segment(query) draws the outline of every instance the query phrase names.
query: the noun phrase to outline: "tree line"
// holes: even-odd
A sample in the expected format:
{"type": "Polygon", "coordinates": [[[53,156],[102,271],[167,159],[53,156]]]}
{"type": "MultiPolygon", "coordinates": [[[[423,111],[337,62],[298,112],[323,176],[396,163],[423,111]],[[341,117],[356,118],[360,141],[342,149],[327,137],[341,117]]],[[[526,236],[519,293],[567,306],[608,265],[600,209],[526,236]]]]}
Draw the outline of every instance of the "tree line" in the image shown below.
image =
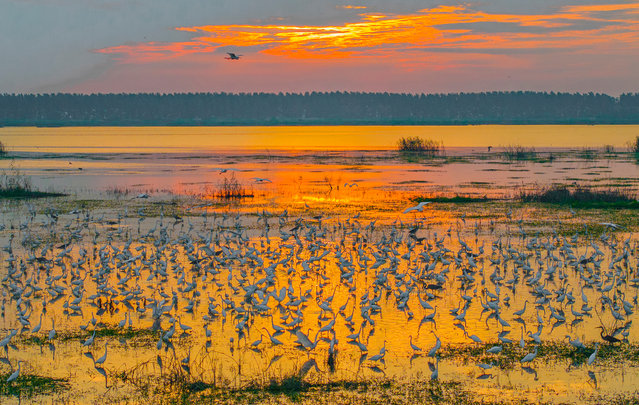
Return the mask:
{"type": "Polygon", "coordinates": [[[518,91],[508,92],[456,93],[450,94],[414,94],[351,92],[255,93],[207,93],[71,94],[67,93],[49,94],[0,94],[0,126],[141,125],[269,125],[404,124],[457,125],[472,124],[639,124],[639,93],[627,93],[617,97],[596,93],[566,93],[518,91]]]}

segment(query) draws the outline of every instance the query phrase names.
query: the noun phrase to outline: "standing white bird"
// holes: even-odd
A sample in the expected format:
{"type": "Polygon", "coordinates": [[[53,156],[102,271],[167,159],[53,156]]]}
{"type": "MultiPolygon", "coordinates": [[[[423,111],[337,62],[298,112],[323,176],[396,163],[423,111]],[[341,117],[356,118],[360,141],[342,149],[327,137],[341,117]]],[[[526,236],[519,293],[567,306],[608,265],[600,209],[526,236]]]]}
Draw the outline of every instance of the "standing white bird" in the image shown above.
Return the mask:
{"type": "Polygon", "coordinates": [[[12,373],[7,379],[6,382],[10,382],[16,380],[18,377],[20,373],[20,366],[22,361],[18,361],[18,366],[17,370],[12,373]]]}
{"type": "Polygon", "coordinates": [[[538,348],[536,345],[534,351],[535,352],[529,353],[520,360],[521,363],[525,363],[530,362],[536,358],[538,352],[538,348]]]}
{"type": "Polygon", "coordinates": [[[595,350],[589,357],[587,362],[589,366],[590,365],[594,362],[598,353],[599,346],[599,342],[598,341],[595,345],[595,350]]]}
{"type": "Polygon", "coordinates": [[[428,354],[429,357],[434,357],[441,346],[441,341],[439,337],[433,332],[431,332],[435,335],[436,339],[436,342],[434,346],[431,349],[428,354]]]}
{"type": "Polygon", "coordinates": [[[107,355],[107,348],[108,342],[105,342],[105,351],[104,355],[99,358],[100,359],[95,360],[94,364],[97,366],[98,365],[100,365],[104,363],[106,359],[107,355]]]}
{"type": "Polygon", "coordinates": [[[55,323],[54,319],[52,319],[52,328],[49,332],[48,338],[49,340],[53,340],[55,337],[56,336],[55,323]]]}
{"type": "Polygon", "coordinates": [[[93,335],[88,338],[84,341],[82,345],[85,346],[89,346],[93,345],[96,333],[96,330],[94,329],[93,335]]]}
{"type": "Polygon", "coordinates": [[[409,338],[409,343],[412,349],[412,350],[417,352],[422,350],[421,348],[417,346],[412,343],[412,335],[410,335],[409,338]]]}
{"type": "Polygon", "coordinates": [[[40,331],[42,323],[42,319],[43,315],[41,312],[40,317],[40,319],[38,324],[32,329],[31,333],[36,333],[40,331]]]}

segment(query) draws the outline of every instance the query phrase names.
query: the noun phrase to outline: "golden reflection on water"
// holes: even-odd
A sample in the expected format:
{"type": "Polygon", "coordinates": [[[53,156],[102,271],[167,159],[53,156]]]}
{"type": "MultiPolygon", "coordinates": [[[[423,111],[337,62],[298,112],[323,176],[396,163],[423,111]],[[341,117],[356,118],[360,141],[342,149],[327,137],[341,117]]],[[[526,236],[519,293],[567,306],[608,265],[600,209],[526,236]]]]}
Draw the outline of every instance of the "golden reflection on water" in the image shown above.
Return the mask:
{"type": "MultiPolygon", "coordinates": [[[[91,348],[94,359],[104,354],[104,342],[109,341],[109,355],[103,366],[111,374],[145,365],[145,372],[155,376],[162,372],[155,359],[158,354],[166,364],[190,356],[192,373],[237,387],[255,379],[291,375],[311,356],[326,371],[329,343],[321,338],[337,339],[338,360],[334,379],[379,375],[370,359],[360,363],[361,351],[345,337],[358,331],[370,357],[387,347],[386,365],[379,365],[386,376],[398,378],[429,374],[429,358],[423,355],[413,360],[409,340],[426,352],[435,344],[435,333],[445,345],[475,345],[455,323],[485,342],[496,342],[496,333],[504,329],[511,330],[510,338],[517,343],[522,332],[535,331],[538,315],[548,322],[542,333],[542,340],[563,340],[565,333],[590,345],[598,339],[598,324],[612,325],[609,312],[586,318],[580,324],[559,324],[553,332],[549,311],[534,309],[527,284],[521,281],[516,292],[503,285],[500,293],[492,280],[497,274],[507,279],[522,270],[514,256],[495,266],[488,261],[501,256],[495,252],[496,234],[485,224],[458,218],[442,207],[428,207],[423,213],[392,218],[358,217],[357,212],[331,219],[325,207],[323,218],[302,212],[301,223],[274,212],[266,218],[250,213],[238,216],[219,213],[175,219],[125,217],[111,225],[90,221],[67,257],[46,271],[18,245],[14,254],[25,269],[20,284],[28,278],[42,289],[30,299],[31,328],[47,302],[41,335],[46,336],[54,320],[58,334],[76,332],[95,316],[101,326],[115,327],[129,315],[134,328],[148,330],[154,323],[149,305],[165,293],[167,303],[175,296],[177,306],[170,315],[193,329],[182,335],[179,329],[172,340],[176,351],[155,349],[159,331],[146,340],[98,338],[91,348]],[[291,309],[272,301],[267,312],[250,309],[262,299],[247,300],[244,289],[265,276],[264,269],[279,262],[268,290],[276,294],[283,288],[293,292],[291,298],[306,297],[298,307],[303,317],[297,327],[311,339],[320,338],[314,350],[295,349],[296,337],[287,332],[277,337],[284,345],[271,346],[266,330],[273,334],[273,324],[282,326],[294,320],[291,309]],[[437,274],[445,275],[442,291],[429,291],[433,296],[428,301],[436,310],[423,309],[420,299],[427,299],[428,290],[421,284],[407,296],[404,309],[397,308],[404,281],[418,278],[425,265],[418,253],[433,251],[436,240],[451,251],[434,263],[437,274]],[[454,253],[461,250],[461,238],[476,254],[482,246],[486,253],[476,256],[475,283],[463,291],[460,277],[471,262],[463,254],[456,266],[454,253]],[[72,294],[55,301],[50,298],[51,278],[59,278],[52,285],[64,286],[83,285],[81,312],[69,309],[72,294]],[[107,264],[115,267],[98,283],[111,288],[108,307],[89,297],[97,292],[98,251],[106,251],[107,264]],[[512,325],[506,328],[487,318],[479,304],[488,300],[487,293],[500,295],[502,317],[512,325]],[[413,246],[406,232],[418,220],[430,221],[437,217],[439,225],[424,225],[417,234],[430,244],[413,246]],[[473,297],[473,304],[467,308],[464,322],[455,322],[450,311],[463,303],[462,293],[473,297]],[[364,296],[376,297],[379,310],[370,315],[374,323],[363,325],[364,296]],[[238,253],[216,253],[212,256],[191,250],[204,247],[198,238],[214,236],[215,242],[207,244],[215,251],[226,248],[238,253]],[[374,254],[384,252],[401,259],[396,267],[388,260],[380,266],[372,266],[374,254]],[[237,326],[247,309],[251,315],[245,338],[238,336],[237,326]],[[344,280],[349,267],[340,269],[338,256],[350,261],[355,271],[344,280]],[[522,308],[526,299],[530,302],[519,325],[512,313],[522,308]],[[208,321],[210,299],[221,314],[208,321]],[[124,297],[133,291],[141,292],[131,299],[132,309],[126,309],[124,297]],[[81,247],[89,252],[87,264],[78,264],[81,247]],[[157,242],[165,231],[167,245],[159,252],[157,242]],[[333,334],[318,330],[334,320],[333,334]],[[264,263],[256,265],[251,250],[256,249],[264,263]],[[250,343],[262,338],[258,351],[250,350],[250,343]],[[159,263],[165,263],[167,276],[158,275],[159,263]],[[294,224],[303,224],[297,237],[292,238],[294,224]],[[213,334],[207,345],[205,323],[213,334]],[[201,257],[203,262],[195,268],[192,257],[201,257]],[[187,294],[185,282],[198,285],[187,294]],[[434,322],[423,322],[424,317],[432,314],[434,322]],[[95,246],[89,241],[94,235],[99,241],[95,246]],[[331,311],[321,310],[320,305],[330,305],[331,311]],[[328,255],[313,261],[324,251],[328,255]],[[192,313],[185,309],[195,303],[192,313]],[[99,308],[109,309],[97,316],[99,308]],[[144,243],[143,234],[152,239],[144,243]],[[136,241],[127,247],[125,240],[136,241]],[[246,308],[240,312],[231,308],[246,308]]],[[[19,352],[10,351],[12,360],[23,359],[32,368],[53,376],[70,377],[77,387],[93,382],[95,391],[104,381],[80,348],[84,337],[68,341],[55,341],[55,354],[45,346],[22,345],[19,352]]],[[[586,372],[583,367],[566,374],[564,364],[536,362],[537,382],[528,372],[492,370],[497,378],[507,378],[508,384],[534,390],[548,383],[559,398],[570,395],[572,374],[586,372]]],[[[580,297],[579,276],[565,266],[556,277],[544,277],[543,287],[554,292],[568,285],[576,297],[580,297]]],[[[479,373],[474,365],[442,360],[440,377],[474,380],[479,373]]],[[[499,230],[508,249],[525,253],[532,266],[536,248],[527,248],[528,240],[518,237],[515,219],[511,228],[499,230]]],[[[15,300],[8,298],[2,329],[18,328],[15,300]]],[[[64,215],[56,227],[63,234],[84,225],[71,215],[64,215]]],[[[619,253],[594,240],[606,253],[600,268],[606,269],[619,253]]],[[[42,237],[55,229],[37,223],[30,227],[33,234],[42,237]]],[[[577,258],[592,248],[584,240],[573,248],[577,258]]],[[[592,306],[599,301],[600,291],[585,289],[585,294],[592,306]]],[[[558,247],[567,242],[547,236],[541,239],[558,247]]],[[[162,317],[161,328],[164,333],[172,328],[168,317],[162,317]]],[[[540,256],[543,271],[555,261],[540,256]]],[[[635,255],[637,241],[630,239],[628,254],[635,255]]],[[[629,297],[637,292],[626,285],[620,291],[629,297]]],[[[636,381],[639,375],[628,371],[626,381],[636,381]]],[[[633,325],[629,333],[633,342],[639,328],[633,325]]],[[[64,248],[55,248],[47,256],[57,257],[64,248]]],[[[318,197],[314,201],[329,205],[336,202],[318,197]]],[[[622,233],[616,237],[615,247],[627,237],[622,233]]],[[[494,387],[492,379],[475,385],[494,387]]],[[[620,389],[613,379],[607,389],[620,389]]],[[[586,264],[588,275],[597,270],[586,264]]],[[[589,386],[580,384],[579,389],[589,392],[589,386]]],[[[603,374],[619,372],[607,368],[603,374]]]]}
{"type": "Polygon", "coordinates": [[[637,136],[639,125],[539,125],[517,126],[482,125],[478,126],[297,126],[275,127],[70,127],[54,128],[10,127],[0,128],[0,137],[9,150],[49,152],[107,152],[134,153],[168,151],[181,151],[202,152],[228,149],[267,150],[362,150],[394,149],[400,137],[417,136],[442,141],[445,147],[477,147],[517,145],[540,148],[547,147],[573,148],[578,147],[602,148],[605,144],[617,147],[623,147],[637,136]]]}
{"type": "MultiPolygon", "coordinates": [[[[244,136],[248,145],[236,143],[233,147],[287,149],[294,143],[302,148],[369,149],[392,147],[395,137],[435,131],[453,136],[464,146],[483,146],[488,141],[548,146],[553,129],[568,135],[554,138],[562,146],[593,145],[596,137],[617,146],[635,127],[421,127],[153,128],[110,128],[0,129],[10,147],[26,151],[74,151],[69,156],[34,154],[15,160],[23,171],[46,184],[56,181],[102,200],[108,187],[121,187],[121,194],[110,193],[104,209],[92,211],[85,228],[82,215],[60,212],[59,224],[49,224],[42,211],[33,219],[26,203],[4,208],[0,238],[3,247],[15,233],[13,256],[20,271],[15,285],[31,284],[43,288],[30,295],[28,313],[31,329],[47,303],[39,337],[45,337],[43,346],[16,340],[19,351],[10,348],[10,361],[25,360],[25,370],[70,379],[78,395],[103,395],[105,382],[80,345],[87,336],[56,340],[54,353],[45,341],[53,319],[59,334],[76,333],[95,316],[100,326],[126,330],[117,326],[128,312],[133,329],[146,331],[154,325],[150,304],[164,299],[178,303],[170,315],[193,329],[170,339],[176,349],[155,349],[160,332],[147,332],[133,338],[97,338],[90,351],[95,359],[103,355],[106,341],[110,352],[103,366],[110,376],[137,368],[141,374],[157,376],[190,355],[190,372],[206,380],[238,388],[251,381],[291,375],[309,358],[316,358],[321,371],[315,378],[352,379],[381,376],[397,378],[429,377],[432,359],[424,355],[415,358],[409,340],[427,353],[439,336],[445,347],[475,345],[460,327],[485,342],[497,342],[497,332],[507,329],[516,345],[523,334],[536,331],[538,316],[544,321],[543,341],[565,341],[566,334],[591,346],[600,339],[596,326],[614,327],[610,312],[601,306],[601,288],[610,285],[611,264],[624,248],[635,264],[638,245],[634,234],[616,233],[610,243],[584,237],[581,227],[593,221],[561,210],[518,208],[514,213],[490,203],[461,206],[433,203],[420,212],[401,214],[415,196],[438,197],[458,194],[503,197],[525,182],[565,182],[569,178],[592,178],[593,185],[604,176],[637,178],[637,164],[628,160],[600,158],[585,162],[571,155],[552,162],[505,162],[492,155],[461,162],[404,161],[384,152],[361,155],[355,165],[352,155],[327,152],[308,154],[293,152],[275,154],[228,152],[142,155],[131,152],[221,148],[244,136]],[[583,290],[595,315],[573,324],[569,305],[553,303],[569,320],[555,325],[548,309],[535,309],[530,277],[541,270],[541,286],[557,298],[563,290],[576,296],[579,310],[584,273],[600,284],[583,290]],[[267,290],[277,294],[284,288],[307,300],[292,309],[271,299],[268,312],[236,310],[256,304],[246,299],[245,288],[264,278],[266,267],[288,258],[288,263],[278,265],[267,290]],[[526,245],[539,232],[553,247],[572,245],[574,257],[590,254],[594,243],[606,252],[598,269],[588,262],[578,271],[568,264],[553,276],[545,273],[554,263],[541,248],[526,245]],[[284,345],[272,346],[266,331],[293,321],[298,308],[302,316],[297,328],[318,343],[312,351],[295,348],[295,336],[287,332],[277,337],[284,345]],[[418,254],[439,249],[435,240],[448,249],[433,269],[444,278],[442,290],[431,291],[425,288],[433,279],[420,279],[426,261],[418,254]],[[182,217],[167,213],[175,201],[157,201],[156,191],[199,197],[182,217]],[[361,327],[359,343],[367,346],[368,358],[346,336],[360,331],[366,297],[379,296],[374,322],[361,327]],[[250,199],[221,200],[214,195],[231,177],[253,195],[250,199]],[[46,257],[58,256],[67,240],[74,240],[69,255],[47,270],[34,258],[47,243],[54,247],[46,257]],[[500,314],[511,325],[504,328],[482,310],[490,293],[501,297],[500,314]],[[462,290],[462,280],[469,268],[468,254],[460,253],[461,239],[477,254],[472,288],[462,290]],[[552,222],[572,223],[581,232],[576,243],[563,236],[552,239],[552,222]],[[95,252],[106,248],[111,265],[118,268],[95,280],[100,265],[95,252]],[[109,310],[89,297],[97,292],[98,284],[111,286],[109,310]],[[338,358],[335,373],[327,377],[330,342],[335,337],[338,358]],[[463,322],[456,322],[452,311],[463,306],[462,294],[473,297],[463,322]],[[406,232],[416,223],[429,246],[412,243],[406,232]],[[512,252],[498,265],[489,261],[499,259],[495,242],[522,254],[519,258],[512,252]],[[70,310],[72,295],[82,279],[81,311],[70,310]],[[66,287],[63,297],[51,301],[51,278],[61,277],[52,284],[66,287]],[[238,336],[237,324],[250,312],[250,327],[243,338],[238,336]],[[517,289],[511,290],[503,282],[498,293],[495,280],[506,281],[518,274],[517,289]],[[398,300],[408,283],[416,285],[400,310],[398,300]],[[144,250],[152,263],[117,255],[126,251],[134,256],[144,250]],[[340,259],[349,260],[356,271],[345,279],[340,259]],[[388,352],[383,365],[369,360],[385,346],[388,352]],[[389,255],[382,265],[371,269],[375,253],[389,255]],[[216,254],[202,254],[203,238],[216,238],[207,242],[216,254]],[[204,260],[211,274],[193,265],[193,256],[204,260]],[[207,321],[210,298],[220,314],[207,321]],[[88,263],[78,265],[81,247],[89,252],[88,263]],[[518,322],[513,315],[528,299],[528,307],[518,322]],[[428,301],[437,311],[421,307],[428,292],[434,295],[428,301]],[[539,224],[528,224],[523,238],[521,221],[539,219],[539,224]],[[126,307],[124,298],[133,290],[134,294],[132,309],[126,307]],[[141,191],[152,193],[150,200],[135,198],[141,191]],[[257,264],[250,251],[255,248],[263,263],[257,264]],[[335,320],[331,333],[318,331],[335,320]],[[251,350],[251,343],[260,339],[259,350],[251,350]],[[186,293],[185,283],[194,283],[196,288],[186,293]],[[33,251],[27,248],[32,241],[41,244],[33,251]],[[222,247],[237,251],[237,257],[223,251],[222,247]],[[156,274],[166,264],[167,277],[156,274]],[[307,263],[324,251],[328,256],[307,263]],[[319,307],[329,301],[332,312],[319,307]],[[131,140],[123,147],[117,146],[124,138],[131,140]],[[207,340],[205,323],[213,335],[207,340]],[[182,134],[179,144],[171,135],[182,134]]],[[[639,378],[637,371],[607,364],[570,368],[566,360],[534,363],[534,376],[520,368],[492,371],[488,380],[478,380],[478,366],[444,358],[440,362],[440,379],[462,380],[476,392],[493,398],[540,399],[535,396],[550,386],[557,399],[569,400],[573,389],[585,393],[632,391],[639,378]],[[596,371],[599,385],[593,388],[586,371],[596,371]]],[[[8,293],[3,297],[2,338],[13,328],[19,328],[13,285],[2,283],[8,293]]],[[[625,282],[610,298],[631,300],[638,292],[625,282]]],[[[628,260],[614,263],[628,269],[624,281],[637,275],[628,260]]],[[[3,250],[0,276],[7,277],[10,265],[3,250]]],[[[160,327],[165,334],[173,325],[163,316],[160,327]]],[[[639,327],[628,328],[633,344],[639,327]]],[[[123,391],[132,388],[110,380],[123,391]]],[[[529,339],[525,351],[533,351],[529,339]]]]}

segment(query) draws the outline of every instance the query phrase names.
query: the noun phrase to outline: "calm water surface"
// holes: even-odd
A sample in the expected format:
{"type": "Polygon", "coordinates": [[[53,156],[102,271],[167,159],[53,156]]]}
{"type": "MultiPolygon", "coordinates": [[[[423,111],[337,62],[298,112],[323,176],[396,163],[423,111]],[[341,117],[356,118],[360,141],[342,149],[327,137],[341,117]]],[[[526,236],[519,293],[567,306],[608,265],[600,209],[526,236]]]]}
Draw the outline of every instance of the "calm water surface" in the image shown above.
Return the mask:
{"type": "Polygon", "coordinates": [[[606,145],[622,148],[639,133],[639,125],[561,126],[507,126],[485,125],[481,126],[301,126],[279,127],[78,127],[44,128],[15,127],[0,128],[0,137],[9,148],[18,151],[63,152],[158,152],[216,152],[222,149],[275,150],[376,150],[393,149],[400,138],[417,136],[443,142],[446,147],[472,147],[481,148],[514,145],[541,148],[553,147],[558,148],[600,148],[606,145]]]}
{"type": "MultiPolygon", "coordinates": [[[[586,234],[584,225],[598,225],[592,219],[557,210],[477,203],[470,209],[433,204],[420,213],[401,214],[415,195],[513,197],[519,188],[556,183],[574,183],[637,190],[638,162],[623,147],[639,133],[639,126],[481,126],[473,127],[266,127],[192,128],[0,128],[0,137],[15,158],[0,160],[4,171],[18,169],[38,187],[72,194],[54,216],[45,214],[49,201],[34,209],[29,202],[3,204],[0,237],[4,299],[0,338],[13,329],[22,331],[7,356],[8,361],[24,360],[25,369],[70,379],[77,395],[97,399],[116,388],[125,393],[130,386],[112,381],[122,371],[158,376],[172,366],[188,365],[190,372],[209,382],[239,387],[251,381],[289,375],[314,358],[321,370],[310,378],[428,377],[435,360],[412,349],[409,341],[428,352],[439,336],[444,347],[475,345],[470,336],[500,345],[499,336],[526,343],[512,368],[491,369],[486,380],[474,362],[444,358],[439,363],[441,380],[460,380],[484,398],[575,401],[574,395],[605,395],[636,390],[639,372],[633,364],[571,364],[570,360],[538,361],[523,369],[518,359],[535,348],[528,334],[538,332],[543,342],[567,342],[565,335],[582,340],[591,349],[599,339],[598,325],[610,329],[634,319],[632,310],[623,312],[622,299],[637,306],[637,235],[621,231],[605,237],[586,234]],[[161,329],[144,338],[99,338],[87,350],[80,339],[45,341],[54,324],[60,335],[105,328],[161,329]],[[401,136],[421,136],[443,141],[447,152],[430,160],[398,155],[393,146],[401,136]],[[304,332],[315,344],[313,349],[298,348],[295,332],[277,335],[282,345],[270,343],[276,325],[304,332]],[[534,159],[514,161],[503,158],[504,146],[518,144],[536,150],[534,159]],[[254,197],[228,202],[215,197],[226,184],[233,183],[254,197]],[[186,197],[187,211],[174,218],[166,198],[186,197]],[[554,223],[573,223],[577,237],[553,234],[554,223]],[[109,354],[102,368],[112,380],[105,380],[90,358],[102,356],[107,341],[109,354]],[[331,344],[338,346],[334,374],[328,373],[331,344]],[[369,360],[385,346],[388,351],[383,363],[369,360]],[[41,337],[43,345],[23,343],[32,335],[41,337]],[[410,237],[409,228],[418,227],[420,243],[410,237]],[[93,201],[107,201],[94,210],[85,208],[93,201]],[[30,333],[42,316],[42,332],[30,333]],[[485,311],[485,305],[497,302],[500,309],[485,311]],[[612,316],[612,307],[622,314],[623,323],[612,316]],[[149,193],[149,199],[135,199],[137,193],[149,193]],[[585,305],[590,315],[575,316],[585,305]],[[157,307],[172,306],[158,316],[157,307]],[[158,343],[173,328],[177,332],[158,343]],[[179,322],[190,328],[183,334],[179,322]]],[[[629,343],[637,343],[638,326],[629,324],[629,343]]]]}

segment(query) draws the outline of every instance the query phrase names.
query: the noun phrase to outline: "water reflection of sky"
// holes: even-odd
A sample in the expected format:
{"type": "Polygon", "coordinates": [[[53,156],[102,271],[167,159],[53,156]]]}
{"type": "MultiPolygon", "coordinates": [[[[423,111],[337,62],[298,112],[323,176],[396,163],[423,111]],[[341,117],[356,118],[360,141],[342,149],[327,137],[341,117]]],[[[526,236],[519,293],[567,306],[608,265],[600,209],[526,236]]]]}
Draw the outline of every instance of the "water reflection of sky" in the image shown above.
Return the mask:
{"type": "MultiPolygon", "coordinates": [[[[96,258],[83,267],[73,266],[81,246],[95,250],[110,245],[122,249],[127,240],[135,240],[132,250],[144,245],[152,253],[158,249],[153,239],[141,243],[140,235],[165,226],[176,258],[164,257],[172,276],[162,280],[149,276],[156,265],[142,265],[138,259],[124,266],[132,278],[122,283],[122,274],[114,272],[106,278],[121,292],[135,288],[154,298],[179,292],[179,308],[184,309],[193,300],[199,304],[193,312],[178,311],[182,321],[193,328],[191,335],[176,339],[176,353],[155,350],[156,341],[112,340],[105,368],[112,372],[145,364],[144,372],[157,375],[156,356],[161,355],[165,362],[190,355],[200,362],[191,369],[204,375],[214,369],[236,387],[257,376],[282,376],[297,370],[309,355],[293,348],[294,336],[282,335],[283,347],[271,347],[262,329],[292,321],[290,316],[276,309],[270,317],[255,317],[247,339],[237,340],[236,317],[204,321],[209,296],[217,303],[227,294],[235,305],[245,305],[240,278],[253,282],[263,276],[258,267],[221,262],[214,283],[203,279],[187,258],[185,238],[200,238],[213,232],[225,234],[216,241],[238,250],[245,260],[250,246],[259,250],[267,265],[292,254],[292,267],[314,255],[311,245],[331,251],[329,258],[312,265],[315,276],[308,278],[281,268],[273,279],[277,290],[290,284],[296,295],[310,294],[300,329],[311,337],[334,317],[319,310],[317,304],[332,295],[332,309],[346,308],[334,326],[339,340],[339,365],[334,378],[378,377],[370,362],[360,363],[360,351],[344,337],[357,331],[363,319],[359,307],[365,294],[372,292],[377,270],[360,271],[346,287],[335,254],[356,262],[364,254],[371,256],[377,242],[391,239],[391,225],[403,226],[420,219],[425,229],[419,232],[435,246],[435,237],[454,253],[460,249],[460,237],[475,251],[485,249],[475,288],[464,292],[476,298],[466,312],[465,329],[484,341],[496,341],[496,333],[503,328],[481,313],[487,291],[496,294],[493,275],[508,279],[524,272],[524,263],[511,256],[508,264],[491,265],[488,258],[497,259],[493,244],[498,242],[525,253],[525,264],[546,271],[553,262],[541,249],[526,246],[535,231],[522,240],[517,220],[544,217],[549,220],[587,222],[589,218],[569,218],[567,212],[551,212],[534,207],[517,209],[512,220],[495,228],[483,217],[505,217],[505,207],[472,206],[473,212],[457,207],[429,205],[423,213],[400,214],[416,194],[429,197],[462,195],[510,197],[523,185],[577,182],[603,186],[628,184],[636,190],[639,166],[627,154],[607,155],[600,151],[592,158],[584,158],[582,149],[536,147],[543,151],[538,160],[515,162],[505,160],[497,147],[490,152],[479,146],[446,148],[447,159],[404,159],[391,150],[227,150],[191,149],[167,153],[167,147],[142,146],[151,139],[152,129],[148,129],[126,150],[107,149],[91,144],[110,134],[109,129],[97,129],[80,147],[82,129],[72,129],[72,139],[37,150],[27,146],[13,148],[14,160],[0,160],[0,167],[10,171],[12,166],[29,176],[37,188],[70,192],[74,197],[110,198],[119,190],[132,192],[117,206],[98,213],[76,241],[66,268],[95,272],[96,258]],[[150,192],[152,200],[171,194],[202,196],[201,206],[181,223],[172,217],[116,218],[128,203],[131,216],[148,201],[133,198],[137,192],[150,192]],[[255,197],[222,205],[212,197],[226,180],[236,182],[255,197]],[[294,225],[292,218],[280,229],[278,215],[286,210],[303,217],[305,233],[300,243],[280,240],[294,225]],[[362,229],[376,219],[378,226],[363,243],[355,240],[354,227],[362,229]],[[179,275],[199,285],[200,297],[184,295],[179,275]],[[238,240],[230,230],[238,213],[246,238],[238,240]],[[255,213],[272,211],[268,235],[255,213]],[[259,353],[245,346],[262,337],[264,343],[259,353]],[[214,338],[207,347],[203,324],[208,322],[214,338]],[[305,234],[321,220],[326,232],[305,234]],[[341,319],[352,314],[354,320],[351,331],[341,319]],[[141,276],[132,276],[132,267],[140,265],[141,276]],[[282,358],[269,366],[276,355],[282,358]],[[235,365],[242,364],[242,375],[235,365]]],[[[431,374],[426,356],[414,358],[408,339],[426,351],[435,344],[435,332],[446,345],[472,344],[456,325],[450,311],[461,306],[460,276],[468,264],[466,255],[462,266],[450,266],[445,289],[429,302],[437,307],[436,324],[420,322],[433,311],[424,309],[415,293],[408,300],[409,313],[397,309],[396,295],[422,264],[414,253],[387,276],[391,290],[380,299],[374,327],[362,328],[370,357],[386,345],[389,351],[383,371],[388,376],[408,379],[431,374]]],[[[519,367],[492,372],[488,380],[477,380],[479,371],[475,364],[456,360],[441,360],[440,378],[462,381],[487,399],[572,400],[575,389],[584,395],[633,391],[639,377],[635,367],[602,362],[594,367],[572,366],[565,360],[534,363],[534,374],[519,367]],[[587,376],[593,369],[597,374],[597,387],[587,376]]],[[[551,326],[550,313],[534,308],[531,287],[522,278],[516,291],[501,287],[502,317],[511,323],[509,338],[516,342],[529,331],[535,331],[538,315],[549,322],[542,334],[544,341],[564,341],[566,333],[591,345],[599,339],[597,325],[612,326],[609,311],[575,322],[551,326]],[[529,302],[521,325],[512,314],[529,302]]],[[[45,346],[21,346],[13,359],[26,360],[25,368],[72,379],[75,389],[101,392],[102,378],[78,348],[80,342],[58,342],[54,353],[45,346]]],[[[17,241],[35,236],[55,238],[55,245],[82,223],[73,215],[63,213],[55,228],[47,227],[44,215],[37,215],[34,226],[21,226],[28,216],[26,208],[4,207],[2,245],[7,245],[10,232],[18,232],[17,241]]],[[[81,314],[68,313],[69,298],[48,303],[42,331],[48,331],[54,318],[59,331],[72,331],[89,322],[98,309],[86,300],[98,287],[91,276],[84,278],[86,304],[81,314]]],[[[581,239],[574,247],[574,256],[590,254],[594,242],[606,252],[600,271],[587,264],[587,275],[611,283],[607,270],[626,236],[621,234],[606,250],[602,241],[581,239]]],[[[554,294],[567,287],[575,297],[581,297],[581,277],[569,266],[555,277],[543,277],[543,287],[554,294]]],[[[100,321],[112,326],[120,322],[130,311],[136,328],[150,328],[153,320],[146,314],[117,305],[114,312],[101,314],[100,321]]],[[[16,305],[9,305],[2,321],[3,335],[16,326],[16,305]]],[[[312,352],[322,368],[329,351],[325,341],[312,352]]],[[[16,248],[16,255],[31,270],[37,270],[25,248],[16,248]]],[[[592,306],[599,305],[599,289],[583,290],[592,306]]],[[[627,127],[582,127],[580,131],[625,131],[627,127]]],[[[618,295],[631,299],[637,292],[625,284],[618,295]]],[[[101,357],[106,339],[101,338],[91,352],[101,357]]],[[[183,144],[206,137],[204,129],[187,129],[198,133],[183,144]]],[[[400,257],[406,253],[405,243],[390,244],[400,257]]],[[[291,134],[307,129],[290,128],[281,142],[292,142],[291,134]]],[[[43,304],[35,300],[29,313],[40,314],[43,304]]],[[[628,255],[636,261],[636,241],[632,239],[628,255]]],[[[62,266],[55,266],[48,275],[63,275],[62,266]]],[[[637,326],[630,328],[631,342],[636,342],[637,326]]],[[[565,245],[566,240],[552,240],[554,246],[565,245]]],[[[33,280],[45,287],[45,276],[33,280]]],[[[574,136],[576,128],[560,127],[574,136]]],[[[386,129],[396,136],[401,128],[386,129]]],[[[570,318],[570,307],[561,307],[570,318]]],[[[229,138],[236,129],[226,128],[229,138]]],[[[260,130],[271,135],[274,128],[260,130]]],[[[525,129],[535,134],[539,127],[525,129]]],[[[162,329],[171,328],[165,319],[162,329]]],[[[0,275],[7,275],[4,263],[0,275]]],[[[72,279],[61,278],[60,285],[72,279]]],[[[461,130],[477,131],[473,126],[461,130]]],[[[454,263],[452,253],[446,259],[454,263]]]]}

